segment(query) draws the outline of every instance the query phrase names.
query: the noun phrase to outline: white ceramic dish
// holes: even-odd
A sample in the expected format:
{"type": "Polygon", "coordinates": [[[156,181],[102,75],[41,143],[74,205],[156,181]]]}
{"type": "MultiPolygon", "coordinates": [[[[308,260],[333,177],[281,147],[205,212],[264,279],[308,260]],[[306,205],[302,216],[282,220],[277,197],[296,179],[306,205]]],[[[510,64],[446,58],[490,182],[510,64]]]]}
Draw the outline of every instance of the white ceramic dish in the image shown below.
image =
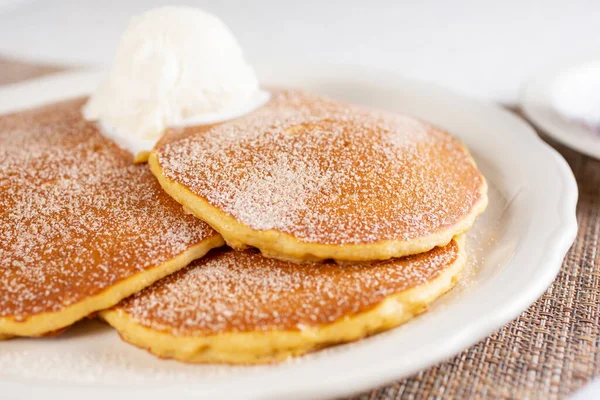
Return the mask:
{"type": "Polygon", "coordinates": [[[573,67],[584,64],[584,62],[572,63],[552,67],[538,73],[531,78],[522,88],[520,99],[521,108],[527,117],[537,126],[555,140],[584,154],[600,159],[600,133],[582,124],[568,120],[555,111],[552,105],[552,88],[558,76],[565,71],[573,67]]]}
{"type": "MultiPolygon", "coordinates": [[[[405,80],[391,73],[345,67],[278,68],[258,68],[263,82],[301,87],[350,101],[412,114],[444,127],[463,140],[471,149],[490,185],[490,206],[469,235],[470,260],[463,280],[455,289],[435,303],[429,312],[401,327],[356,343],[338,346],[278,365],[254,367],[198,366],[162,360],[120,341],[117,334],[107,326],[95,321],[81,322],[62,336],[45,339],[15,339],[0,343],[0,392],[3,398],[18,399],[38,398],[53,399],[105,399],[117,395],[129,395],[147,399],[223,398],[234,399],[322,398],[347,395],[372,388],[409,375],[449,357],[484,338],[517,316],[539,297],[557,274],[564,256],[576,234],[575,212],[577,189],[574,178],[564,159],[542,141],[528,125],[510,113],[493,105],[460,97],[436,86],[405,80]]],[[[89,92],[98,82],[98,73],[69,73],[0,89],[0,113],[89,92]]]]}

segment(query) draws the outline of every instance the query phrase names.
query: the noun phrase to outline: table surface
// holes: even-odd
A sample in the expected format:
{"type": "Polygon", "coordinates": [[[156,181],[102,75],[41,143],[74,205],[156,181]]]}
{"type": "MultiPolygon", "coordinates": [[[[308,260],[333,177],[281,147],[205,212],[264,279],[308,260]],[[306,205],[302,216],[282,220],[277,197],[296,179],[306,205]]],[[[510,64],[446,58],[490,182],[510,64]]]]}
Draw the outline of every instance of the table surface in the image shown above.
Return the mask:
{"type": "MultiPolygon", "coordinates": [[[[577,215],[579,231],[575,242],[564,260],[561,271],[553,283],[538,301],[514,320],[484,340],[449,360],[410,377],[353,398],[357,400],[442,398],[541,398],[546,399],[563,398],[573,393],[600,375],[600,161],[582,155],[543,137],[564,156],[574,172],[579,188],[577,215]]],[[[0,57],[0,85],[12,83],[64,70],[58,65],[25,63],[0,57]]]]}

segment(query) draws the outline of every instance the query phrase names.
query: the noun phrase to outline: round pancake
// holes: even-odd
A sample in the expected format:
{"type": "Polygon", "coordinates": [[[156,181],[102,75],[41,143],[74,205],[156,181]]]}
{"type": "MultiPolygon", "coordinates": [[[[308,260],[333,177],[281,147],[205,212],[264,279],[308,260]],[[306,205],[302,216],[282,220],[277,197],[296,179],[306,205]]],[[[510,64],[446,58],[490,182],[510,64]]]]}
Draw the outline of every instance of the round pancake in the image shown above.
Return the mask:
{"type": "Polygon", "coordinates": [[[217,363],[250,364],[273,362],[339,343],[352,341],[396,326],[425,311],[428,305],[454,285],[465,262],[464,239],[459,237],[444,247],[437,247],[429,252],[370,264],[342,265],[331,262],[323,264],[298,264],[266,258],[256,252],[219,249],[124,301],[112,309],[101,312],[101,316],[116,329],[125,341],[146,349],[158,356],[193,363],[217,363]]]}
{"type": "Polygon", "coordinates": [[[210,127],[191,128],[180,134],[167,134],[176,138],[155,148],[148,159],[151,169],[165,190],[191,212],[220,232],[230,246],[240,249],[250,246],[258,248],[265,256],[298,262],[329,259],[344,261],[380,260],[423,252],[446,244],[456,235],[468,230],[476,217],[487,206],[487,184],[466,148],[445,131],[410,117],[356,107],[302,93],[276,92],[268,105],[242,118],[210,127]]]}
{"type": "Polygon", "coordinates": [[[160,186],[146,166],[132,165],[132,156],[99,134],[94,124],[83,121],[79,111],[84,100],[73,100],[22,112],[0,116],[0,337],[19,336],[41,336],[59,331],[85,316],[111,306],[168,274],[185,266],[211,249],[223,245],[221,236],[200,220],[184,213],[181,206],[161,190],[160,186]]]}

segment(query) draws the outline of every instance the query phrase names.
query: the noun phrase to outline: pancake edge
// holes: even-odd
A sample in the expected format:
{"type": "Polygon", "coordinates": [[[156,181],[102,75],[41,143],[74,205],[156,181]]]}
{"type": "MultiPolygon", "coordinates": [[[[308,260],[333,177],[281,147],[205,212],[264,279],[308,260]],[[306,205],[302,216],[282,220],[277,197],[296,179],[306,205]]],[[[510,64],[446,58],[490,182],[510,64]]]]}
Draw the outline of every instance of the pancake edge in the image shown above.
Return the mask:
{"type": "Polygon", "coordinates": [[[71,305],[61,310],[53,312],[45,312],[28,316],[24,316],[22,321],[17,319],[13,316],[0,317],[0,340],[9,338],[13,336],[38,337],[67,327],[93,313],[114,306],[124,299],[168,275],[182,269],[194,260],[202,257],[212,249],[224,245],[224,241],[220,235],[216,233],[210,237],[190,247],[183,252],[161,264],[145,270],[122,280],[108,287],[98,294],[71,305]]]}
{"type": "Polygon", "coordinates": [[[433,280],[389,296],[370,309],[358,313],[352,316],[345,316],[331,323],[320,326],[306,327],[296,331],[255,331],[214,334],[208,336],[172,334],[166,331],[152,329],[139,324],[123,309],[113,309],[102,311],[99,315],[116,329],[124,341],[146,350],[160,358],[173,359],[188,363],[261,364],[277,362],[329,346],[358,340],[367,336],[393,328],[426,311],[429,304],[450,290],[457,282],[466,262],[465,239],[463,234],[455,238],[459,249],[457,258],[450,264],[433,280]]]}
{"type": "MultiPolygon", "coordinates": [[[[342,262],[362,262],[395,258],[426,252],[438,246],[442,247],[448,244],[452,238],[469,230],[478,216],[485,211],[488,203],[487,182],[483,174],[478,200],[467,215],[455,225],[433,234],[409,241],[395,240],[386,240],[372,243],[339,245],[303,242],[289,233],[273,230],[255,230],[240,222],[235,218],[215,207],[185,186],[166,177],[158,159],[158,152],[155,148],[147,159],[150,169],[164,190],[168,194],[195,216],[204,221],[223,236],[227,244],[234,249],[243,250],[250,246],[259,249],[265,257],[298,263],[320,261],[331,259],[342,262]]],[[[471,157],[471,161],[476,169],[476,164],[471,157]]]]}

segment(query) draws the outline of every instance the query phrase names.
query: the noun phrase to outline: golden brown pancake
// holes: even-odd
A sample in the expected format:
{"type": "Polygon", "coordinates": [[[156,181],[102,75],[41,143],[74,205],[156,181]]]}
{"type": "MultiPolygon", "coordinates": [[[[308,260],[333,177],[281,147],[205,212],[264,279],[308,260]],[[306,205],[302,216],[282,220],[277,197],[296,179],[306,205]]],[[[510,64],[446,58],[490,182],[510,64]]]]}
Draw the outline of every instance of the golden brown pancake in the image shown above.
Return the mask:
{"type": "Polygon", "coordinates": [[[12,114],[0,116],[0,337],[19,336],[40,336],[57,331],[94,312],[115,305],[121,300],[184,266],[213,248],[223,244],[222,238],[206,224],[184,212],[181,206],[164,193],[146,166],[132,165],[132,156],[99,134],[94,124],[84,121],[79,112],[83,100],[79,99],[12,114]]]}
{"type": "Polygon", "coordinates": [[[249,364],[273,362],[335,344],[350,341],[397,326],[425,310],[429,304],[453,286],[465,262],[464,237],[459,237],[444,247],[438,247],[426,253],[368,264],[342,265],[332,262],[321,264],[298,264],[266,258],[256,252],[219,249],[124,301],[112,309],[101,312],[101,316],[117,329],[124,340],[162,357],[195,363],[222,363],[249,364]]]}
{"type": "Polygon", "coordinates": [[[238,119],[218,125],[171,132],[151,154],[149,160],[151,169],[165,190],[191,212],[220,232],[231,247],[241,249],[251,246],[258,248],[265,256],[294,261],[334,259],[341,261],[364,261],[386,259],[428,251],[436,246],[444,246],[456,235],[467,231],[487,205],[487,185],[465,147],[445,131],[411,117],[353,106],[296,91],[275,92],[273,100],[264,107],[238,119]]]}

